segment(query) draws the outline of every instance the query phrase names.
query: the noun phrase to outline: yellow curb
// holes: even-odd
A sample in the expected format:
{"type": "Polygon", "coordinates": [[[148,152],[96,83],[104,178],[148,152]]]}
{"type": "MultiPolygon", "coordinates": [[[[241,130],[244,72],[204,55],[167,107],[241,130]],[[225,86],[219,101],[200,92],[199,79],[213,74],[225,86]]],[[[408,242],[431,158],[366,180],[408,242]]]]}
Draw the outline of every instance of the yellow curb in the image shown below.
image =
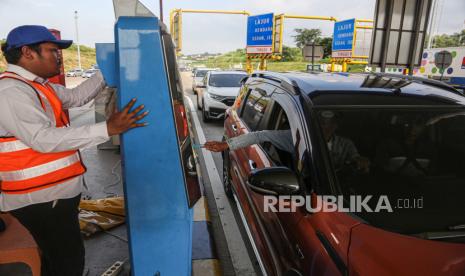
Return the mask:
{"type": "Polygon", "coordinates": [[[215,259],[206,259],[204,260],[193,260],[192,263],[192,276],[218,276],[222,275],[221,272],[220,263],[219,265],[219,260],[215,259]]]}

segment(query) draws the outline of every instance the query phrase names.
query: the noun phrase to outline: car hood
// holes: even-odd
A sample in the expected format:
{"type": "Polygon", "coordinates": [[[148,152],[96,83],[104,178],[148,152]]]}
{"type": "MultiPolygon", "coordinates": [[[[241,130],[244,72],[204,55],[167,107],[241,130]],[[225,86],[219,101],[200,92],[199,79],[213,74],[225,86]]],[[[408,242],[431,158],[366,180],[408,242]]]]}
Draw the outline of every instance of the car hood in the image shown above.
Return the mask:
{"type": "Polygon", "coordinates": [[[208,93],[210,93],[222,96],[229,97],[235,97],[238,95],[240,87],[213,87],[209,86],[208,89],[208,93]]]}
{"type": "Polygon", "coordinates": [[[360,224],[352,229],[351,234],[351,241],[349,251],[349,275],[377,275],[381,276],[388,275],[406,276],[415,275],[441,275],[456,276],[465,275],[465,244],[461,243],[452,243],[448,242],[427,240],[387,231],[364,224],[360,224]]]}
{"type": "Polygon", "coordinates": [[[195,77],[194,80],[197,84],[198,83],[202,82],[203,78],[204,77],[195,77]]]}

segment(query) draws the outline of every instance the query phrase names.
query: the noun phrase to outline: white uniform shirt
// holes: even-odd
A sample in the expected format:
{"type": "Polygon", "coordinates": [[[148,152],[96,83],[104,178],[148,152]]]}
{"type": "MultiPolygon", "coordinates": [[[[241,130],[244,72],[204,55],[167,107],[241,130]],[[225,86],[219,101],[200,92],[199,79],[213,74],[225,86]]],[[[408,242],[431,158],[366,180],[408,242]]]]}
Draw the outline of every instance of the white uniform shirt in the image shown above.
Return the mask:
{"type": "MultiPolygon", "coordinates": [[[[100,144],[108,140],[107,126],[105,122],[77,127],[57,128],[54,121],[43,109],[36,93],[29,85],[17,80],[5,78],[0,81],[0,137],[14,136],[33,149],[40,152],[58,152],[85,148],[100,144]]],[[[83,183],[83,176],[78,176],[62,183],[42,190],[24,194],[8,194],[0,193],[0,211],[8,211],[34,204],[75,197],[82,191],[83,183]]],[[[63,109],[82,106],[94,98],[106,85],[100,72],[71,90],[59,85],[50,83],[63,105],[63,109]]],[[[47,81],[39,77],[19,66],[8,64],[7,71],[15,73],[29,80],[43,83],[47,81]]]]}

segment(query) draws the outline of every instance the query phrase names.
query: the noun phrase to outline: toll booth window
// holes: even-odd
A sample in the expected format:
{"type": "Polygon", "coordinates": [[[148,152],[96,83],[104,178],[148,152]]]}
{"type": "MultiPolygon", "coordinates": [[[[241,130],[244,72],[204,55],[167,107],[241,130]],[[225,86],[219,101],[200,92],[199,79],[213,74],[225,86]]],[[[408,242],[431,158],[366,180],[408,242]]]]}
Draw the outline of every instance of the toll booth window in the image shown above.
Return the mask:
{"type": "Polygon", "coordinates": [[[176,59],[174,51],[174,46],[171,39],[170,35],[166,34],[163,34],[163,41],[164,45],[165,55],[167,66],[166,66],[168,77],[168,79],[171,89],[170,88],[172,94],[173,100],[183,101],[183,91],[180,77],[177,66],[176,59]]]}
{"type": "Polygon", "coordinates": [[[269,98],[264,90],[257,88],[252,90],[247,98],[244,106],[242,116],[243,120],[247,125],[251,131],[256,131],[265,113],[268,104],[270,99],[269,98]]]}
{"type": "Polygon", "coordinates": [[[172,104],[180,152],[185,180],[187,198],[189,207],[193,207],[201,195],[200,187],[198,181],[194,157],[192,150],[188,126],[188,114],[187,114],[183,99],[183,91],[174,51],[174,47],[170,34],[164,33],[162,37],[166,62],[167,75],[172,99],[172,104]]]}

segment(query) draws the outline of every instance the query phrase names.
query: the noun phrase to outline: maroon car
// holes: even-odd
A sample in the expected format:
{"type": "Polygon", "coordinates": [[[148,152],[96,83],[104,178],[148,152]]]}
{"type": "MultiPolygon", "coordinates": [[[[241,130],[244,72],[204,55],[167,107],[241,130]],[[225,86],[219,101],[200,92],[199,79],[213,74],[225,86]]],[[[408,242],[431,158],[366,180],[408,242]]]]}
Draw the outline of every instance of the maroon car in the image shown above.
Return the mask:
{"type": "Polygon", "coordinates": [[[435,81],[397,76],[369,74],[363,75],[314,73],[281,73],[257,72],[244,80],[235,104],[226,112],[225,137],[235,137],[252,132],[267,130],[287,130],[288,136],[279,138],[292,140],[292,148],[287,151],[268,140],[242,148],[224,152],[223,175],[225,192],[234,197],[264,275],[458,275],[465,275],[465,161],[465,97],[452,88],[435,81]],[[337,211],[323,210],[330,205],[329,197],[336,198],[342,202],[337,211]],[[361,202],[352,202],[357,199],[370,199],[364,208],[357,209],[361,202]],[[278,211],[267,208],[272,201],[278,211]],[[294,198],[305,198],[305,206],[294,198]]]}

